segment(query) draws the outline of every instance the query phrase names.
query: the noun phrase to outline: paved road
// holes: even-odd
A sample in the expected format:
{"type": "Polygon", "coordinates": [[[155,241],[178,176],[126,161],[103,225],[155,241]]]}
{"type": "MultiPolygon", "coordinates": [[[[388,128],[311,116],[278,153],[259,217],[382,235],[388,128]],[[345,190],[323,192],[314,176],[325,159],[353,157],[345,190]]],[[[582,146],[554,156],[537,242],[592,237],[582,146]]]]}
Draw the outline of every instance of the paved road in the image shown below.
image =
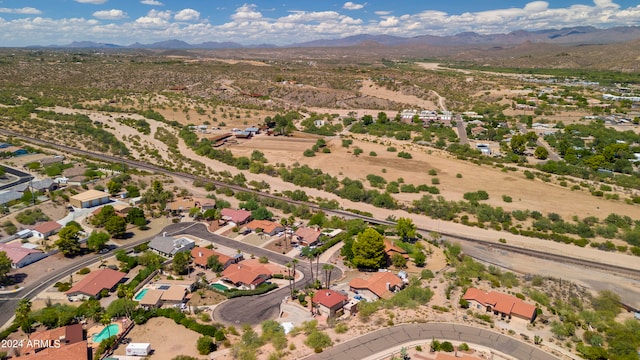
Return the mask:
{"type": "MultiPolygon", "coordinates": [[[[285,296],[289,295],[289,287],[284,287],[259,296],[241,297],[228,300],[216,307],[213,314],[216,321],[232,324],[258,324],[265,320],[274,318],[278,315],[280,304],[285,296]]],[[[273,262],[283,265],[292,261],[290,257],[268,250],[218,235],[210,233],[204,224],[186,223],[168,225],[164,230],[174,234],[189,234],[227,247],[241,250],[245,254],[252,254],[257,257],[266,256],[273,262]]],[[[311,282],[311,269],[307,260],[300,259],[295,268],[304,274],[304,279],[296,283],[296,288],[301,289],[311,282]]],[[[342,270],[334,268],[331,275],[331,279],[339,279],[342,275],[342,270]]],[[[324,272],[321,268],[320,274],[322,279],[324,272]]],[[[324,264],[320,263],[320,268],[324,264]]]]}
{"type": "Polygon", "coordinates": [[[457,115],[455,120],[458,132],[459,140],[460,138],[460,144],[469,144],[468,138],[466,132],[466,124],[463,119],[461,115],[457,115]]]}
{"type": "Polygon", "coordinates": [[[488,330],[460,324],[438,323],[425,323],[421,324],[405,324],[379,330],[349,341],[341,343],[318,354],[312,355],[304,359],[311,360],[327,360],[364,359],[375,354],[382,353],[405,343],[421,340],[428,342],[432,339],[443,341],[456,341],[469,343],[495,350],[521,360],[558,360],[558,358],[545,352],[539,348],[504,335],[488,330]]]}

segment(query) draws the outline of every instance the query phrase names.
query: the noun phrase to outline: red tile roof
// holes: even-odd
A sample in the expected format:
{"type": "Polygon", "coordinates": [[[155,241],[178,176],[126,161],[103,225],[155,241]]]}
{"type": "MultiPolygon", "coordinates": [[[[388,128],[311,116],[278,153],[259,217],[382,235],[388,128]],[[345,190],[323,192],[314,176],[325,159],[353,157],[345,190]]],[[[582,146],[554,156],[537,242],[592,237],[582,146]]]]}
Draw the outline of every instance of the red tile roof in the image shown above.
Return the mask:
{"type": "Polygon", "coordinates": [[[71,344],[63,345],[59,347],[49,347],[36,353],[20,357],[21,360],[58,360],[62,359],[85,360],[89,359],[87,341],[86,340],[71,344]]]}
{"type": "Polygon", "coordinates": [[[348,297],[337,292],[329,289],[324,289],[317,291],[312,300],[313,303],[320,304],[330,309],[341,303],[344,303],[348,301],[348,297]]]}
{"type": "Polygon", "coordinates": [[[32,230],[45,234],[50,233],[54,231],[62,228],[62,225],[58,223],[55,221],[49,221],[36,225],[32,230]]]}
{"type": "Polygon", "coordinates": [[[240,264],[235,264],[228,267],[222,273],[223,278],[228,280],[235,284],[239,284],[250,285],[252,284],[257,285],[260,283],[261,275],[265,275],[254,271],[249,267],[244,266],[240,264]]]}
{"type": "Polygon", "coordinates": [[[379,272],[373,274],[369,279],[355,278],[350,281],[349,286],[354,289],[359,289],[368,290],[372,292],[380,298],[389,298],[393,293],[387,287],[387,283],[389,283],[389,287],[398,287],[403,284],[402,280],[396,275],[390,272],[379,272]]]}
{"type": "Polygon", "coordinates": [[[304,241],[310,244],[316,241],[320,236],[322,234],[319,229],[317,229],[306,227],[302,227],[304,228],[298,228],[295,233],[296,236],[300,237],[304,241]]]}
{"type": "Polygon", "coordinates": [[[393,242],[385,238],[384,243],[385,247],[385,251],[387,255],[392,256],[393,253],[399,253],[404,257],[408,259],[410,257],[409,256],[405,250],[401,248],[396,246],[393,242]]]}
{"type": "Polygon", "coordinates": [[[96,296],[104,289],[111,289],[123,279],[126,275],[125,273],[110,269],[95,270],[91,272],[84,278],[65,293],[68,295],[79,293],[91,296],[96,296]]]}
{"type": "Polygon", "coordinates": [[[277,227],[281,227],[282,226],[271,221],[265,220],[253,220],[246,225],[246,227],[254,231],[259,228],[263,230],[264,233],[269,234],[273,232],[277,227]]]}
{"type": "Polygon", "coordinates": [[[251,218],[251,212],[246,210],[240,209],[236,210],[236,209],[225,208],[221,210],[221,215],[223,218],[227,218],[233,222],[236,223],[243,223],[247,221],[251,218]]]}
{"type": "Polygon", "coordinates": [[[196,247],[191,250],[191,255],[194,259],[194,264],[205,267],[207,266],[207,261],[209,257],[214,255],[218,256],[219,263],[225,264],[233,258],[228,256],[207,248],[201,247],[196,247]]]}
{"type": "Polygon", "coordinates": [[[463,296],[463,299],[475,301],[485,306],[491,306],[494,310],[507,315],[514,315],[529,319],[531,320],[536,311],[536,307],[523,301],[517,297],[493,291],[489,292],[485,292],[476,288],[469,288],[463,296]]]}

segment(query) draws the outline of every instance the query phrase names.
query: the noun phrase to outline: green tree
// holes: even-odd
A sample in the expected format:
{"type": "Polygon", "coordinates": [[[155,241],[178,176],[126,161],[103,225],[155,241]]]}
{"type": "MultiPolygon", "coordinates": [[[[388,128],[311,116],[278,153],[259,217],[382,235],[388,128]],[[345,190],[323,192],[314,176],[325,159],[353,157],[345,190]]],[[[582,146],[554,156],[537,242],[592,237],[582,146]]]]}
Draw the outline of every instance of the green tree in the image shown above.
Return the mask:
{"type": "Polygon", "coordinates": [[[123,183],[112,180],[109,180],[108,184],[107,182],[107,189],[110,195],[111,194],[116,194],[120,192],[122,188],[122,184],[123,183]]]}
{"type": "Polygon", "coordinates": [[[146,225],[146,219],[143,210],[139,208],[135,207],[134,207],[127,213],[126,220],[129,223],[138,226],[146,225]]]}
{"type": "Polygon", "coordinates": [[[106,222],[113,217],[117,216],[115,212],[114,207],[110,205],[105,205],[99,212],[92,217],[90,221],[92,225],[96,226],[97,227],[101,227],[105,226],[106,222]]]}
{"type": "Polygon", "coordinates": [[[216,255],[212,255],[207,258],[207,268],[215,272],[220,272],[224,269],[224,265],[219,261],[219,257],[216,255]]]}
{"type": "Polygon", "coordinates": [[[68,224],[62,228],[58,234],[59,238],[54,244],[63,255],[68,256],[73,256],[80,253],[81,249],[79,241],[79,230],[76,225],[68,224]]]}
{"type": "Polygon", "coordinates": [[[329,347],[333,345],[331,338],[327,334],[316,329],[311,332],[305,340],[304,343],[311,348],[316,352],[321,352],[325,348],[329,347]]]}
{"type": "Polygon", "coordinates": [[[396,225],[396,231],[399,238],[404,241],[415,238],[416,236],[416,226],[411,219],[407,218],[398,218],[396,225]]]}
{"type": "Polygon", "coordinates": [[[190,255],[188,252],[178,252],[178,253],[174,255],[172,263],[172,265],[174,272],[180,275],[186,274],[188,270],[189,265],[190,255]]]}
{"type": "Polygon", "coordinates": [[[385,252],[384,240],[382,235],[372,228],[369,228],[358,234],[356,239],[353,243],[352,248],[353,255],[352,263],[357,267],[376,269],[383,267],[385,260],[384,258],[385,252]]]}
{"type": "Polygon", "coordinates": [[[396,253],[395,252],[391,258],[391,260],[392,264],[397,268],[402,268],[406,267],[407,261],[402,254],[396,253]]]}
{"type": "Polygon", "coordinates": [[[538,159],[542,160],[546,160],[548,158],[549,154],[548,150],[545,147],[541,146],[537,146],[534,152],[534,156],[538,159]]]}
{"type": "Polygon", "coordinates": [[[112,216],[105,224],[105,229],[111,236],[115,238],[119,238],[123,237],[126,232],[127,223],[125,219],[121,217],[117,216],[112,216]]]}
{"type": "Polygon", "coordinates": [[[267,220],[272,218],[273,217],[273,213],[269,211],[269,210],[262,206],[252,211],[252,215],[253,219],[260,220],[267,220]]]}
{"type": "Polygon", "coordinates": [[[108,335],[109,338],[111,336],[110,332],[110,328],[108,326],[111,322],[111,318],[108,313],[104,313],[101,317],[100,319],[100,323],[104,326],[107,327],[108,335]]]}
{"type": "Polygon", "coordinates": [[[137,306],[139,302],[123,297],[125,298],[116,299],[110,303],[106,310],[106,314],[110,317],[115,317],[126,316],[130,318],[137,306]]]}
{"type": "Polygon", "coordinates": [[[516,154],[520,155],[524,154],[526,147],[527,140],[525,135],[520,135],[516,134],[511,137],[510,146],[512,151],[516,154]]]}
{"type": "Polygon", "coordinates": [[[6,173],[6,170],[4,166],[0,165],[0,177],[4,177],[6,173]]]}
{"type": "Polygon", "coordinates": [[[103,249],[106,245],[110,238],[109,234],[103,232],[99,232],[93,231],[90,235],[87,240],[87,247],[92,251],[97,252],[103,249]]]}
{"type": "Polygon", "coordinates": [[[197,349],[200,355],[206,355],[212,352],[213,351],[215,351],[216,347],[211,337],[206,335],[198,338],[197,343],[197,349]]]}
{"type": "Polygon", "coordinates": [[[426,256],[423,251],[419,250],[420,251],[416,251],[413,256],[415,265],[418,267],[422,267],[425,266],[426,262],[426,256]]]}
{"type": "Polygon", "coordinates": [[[3,283],[6,279],[7,274],[11,271],[12,261],[7,255],[8,254],[4,251],[0,251],[0,282],[3,283]]]}
{"type": "Polygon", "coordinates": [[[28,334],[31,332],[32,319],[30,317],[31,310],[32,304],[29,299],[21,299],[18,303],[17,307],[15,311],[15,319],[16,323],[20,326],[23,331],[28,334]]]}

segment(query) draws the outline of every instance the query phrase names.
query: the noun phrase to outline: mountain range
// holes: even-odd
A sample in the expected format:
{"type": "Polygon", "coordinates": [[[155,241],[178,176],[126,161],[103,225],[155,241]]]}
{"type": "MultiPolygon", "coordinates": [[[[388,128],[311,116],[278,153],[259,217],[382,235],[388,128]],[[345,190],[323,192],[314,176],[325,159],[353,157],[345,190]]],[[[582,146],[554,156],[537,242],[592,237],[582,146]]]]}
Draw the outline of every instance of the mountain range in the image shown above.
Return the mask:
{"type": "Polygon", "coordinates": [[[115,49],[135,48],[144,49],[227,49],[248,48],[329,47],[348,47],[366,44],[375,44],[385,46],[427,45],[432,46],[457,46],[472,45],[501,46],[516,45],[526,43],[543,43],[565,45],[579,45],[620,43],[640,39],[640,26],[631,26],[603,29],[587,26],[532,31],[520,30],[505,34],[494,34],[484,35],[473,32],[466,32],[448,36],[439,36],[425,35],[413,37],[404,37],[385,35],[374,35],[364,34],[335,39],[323,39],[280,46],[267,44],[247,46],[234,42],[220,42],[210,41],[197,44],[192,44],[176,39],[146,44],[136,43],[126,46],[88,41],[73,42],[66,45],[51,45],[47,47],[62,48],[92,48],[115,49]]]}

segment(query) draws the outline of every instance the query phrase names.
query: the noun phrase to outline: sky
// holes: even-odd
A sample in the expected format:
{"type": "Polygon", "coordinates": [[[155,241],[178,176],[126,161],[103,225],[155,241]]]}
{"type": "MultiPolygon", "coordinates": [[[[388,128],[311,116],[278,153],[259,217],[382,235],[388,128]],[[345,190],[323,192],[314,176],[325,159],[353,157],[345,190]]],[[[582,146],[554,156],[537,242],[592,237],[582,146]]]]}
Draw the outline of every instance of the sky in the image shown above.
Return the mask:
{"type": "Polygon", "coordinates": [[[286,1],[255,0],[251,2],[238,2],[229,0],[0,0],[0,46],[63,45],[76,41],[88,41],[125,45],[137,42],[145,44],[175,39],[194,44],[210,41],[223,42],[228,41],[248,45],[266,44],[283,45],[321,39],[332,39],[361,34],[378,35],[382,34],[406,37],[425,35],[451,35],[470,31],[482,34],[497,34],[520,30],[536,30],[580,26],[593,26],[599,28],[640,25],[640,5],[637,0],[552,0],[548,1],[490,0],[452,0],[446,1],[424,0],[374,0],[362,1],[308,0],[286,1]]]}

